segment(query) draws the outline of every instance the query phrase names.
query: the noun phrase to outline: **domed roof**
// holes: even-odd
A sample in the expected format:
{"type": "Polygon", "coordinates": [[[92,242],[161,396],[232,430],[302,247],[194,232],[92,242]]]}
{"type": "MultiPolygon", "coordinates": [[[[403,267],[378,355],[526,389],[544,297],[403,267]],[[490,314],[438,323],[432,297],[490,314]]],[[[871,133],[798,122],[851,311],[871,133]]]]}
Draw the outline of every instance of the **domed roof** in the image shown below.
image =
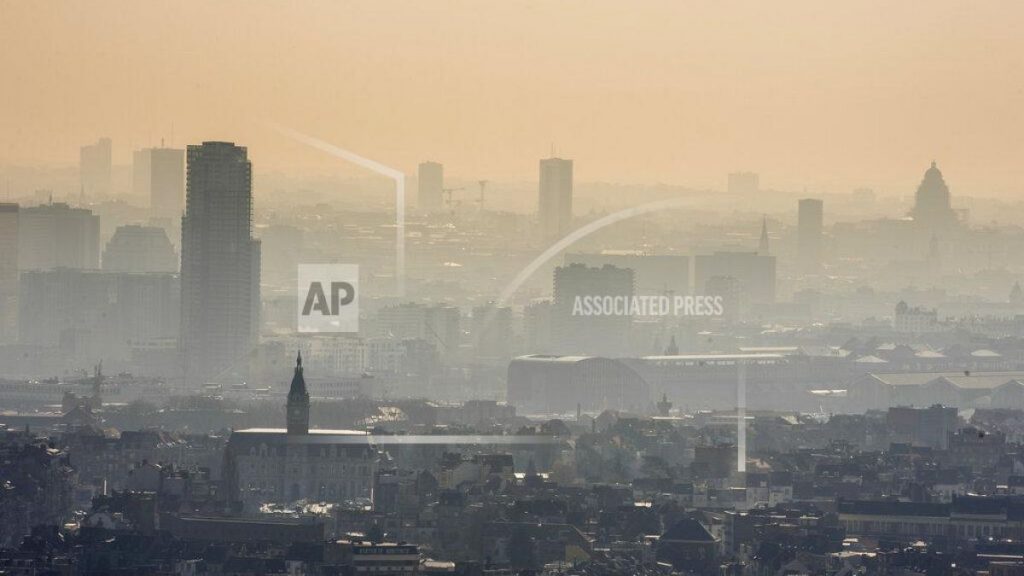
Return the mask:
{"type": "Polygon", "coordinates": [[[944,181],[942,173],[937,167],[936,161],[932,161],[930,166],[924,174],[919,190],[925,190],[946,191],[948,194],[948,189],[944,181]]]}
{"type": "Polygon", "coordinates": [[[931,165],[926,171],[916,193],[915,204],[911,214],[915,220],[930,225],[946,225],[955,223],[956,217],[950,205],[950,192],[941,172],[938,168],[936,162],[932,161],[931,165]]]}

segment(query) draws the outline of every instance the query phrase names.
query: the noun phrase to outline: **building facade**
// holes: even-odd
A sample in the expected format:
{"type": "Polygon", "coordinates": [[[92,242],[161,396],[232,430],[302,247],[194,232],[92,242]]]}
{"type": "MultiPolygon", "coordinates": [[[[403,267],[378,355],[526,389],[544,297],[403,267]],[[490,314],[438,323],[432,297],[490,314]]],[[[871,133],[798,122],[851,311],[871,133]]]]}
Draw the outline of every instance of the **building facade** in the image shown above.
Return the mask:
{"type": "Polygon", "coordinates": [[[182,214],[185,192],[185,151],[180,149],[164,148],[139,149],[133,153],[133,193],[138,197],[148,199],[152,216],[159,220],[166,220],[176,229],[182,214]]]}
{"type": "Polygon", "coordinates": [[[287,398],[285,419],[286,429],[253,429],[239,430],[232,433],[225,454],[225,475],[229,497],[250,507],[269,502],[290,502],[302,499],[324,502],[342,502],[348,500],[372,500],[374,480],[379,462],[379,453],[371,444],[369,436],[362,432],[341,430],[309,430],[309,397],[304,378],[301,356],[299,356],[287,398]]]}
{"type": "Polygon", "coordinates": [[[196,386],[217,378],[244,379],[252,351],[258,339],[260,299],[260,243],[252,236],[252,215],[251,166],[246,149],[227,142],[205,142],[188,147],[186,211],[182,221],[182,241],[181,296],[182,310],[180,347],[182,351],[186,381],[196,386]]]}
{"type": "Polygon", "coordinates": [[[630,313],[588,315],[581,313],[584,299],[599,299],[610,298],[631,301],[635,295],[634,270],[607,265],[595,269],[578,263],[554,269],[553,298],[551,324],[553,349],[560,354],[580,354],[608,356],[612,357],[627,355],[633,317],[630,313]]]}
{"type": "Polygon", "coordinates": [[[813,274],[819,272],[821,264],[822,252],[823,217],[823,202],[819,199],[801,199],[798,203],[798,255],[800,267],[804,273],[813,274]]]}
{"type": "Polygon", "coordinates": [[[112,173],[112,144],[110,138],[101,138],[96,143],[80,147],[80,167],[81,193],[83,197],[93,198],[111,193],[112,173]]]}
{"type": "Polygon", "coordinates": [[[0,203],[0,345],[13,343],[17,339],[18,273],[18,247],[19,205],[10,203],[0,203]]]}
{"type": "Polygon", "coordinates": [[[444,169],[442,164],[435,162],[428,161],[418,164],[418,189],[417,198],[419,210],[427,212],[436,212],[442,210],[444,198],[444,169]]]}
{"type": "Polygon", "coordinates": [[[544,239],[557,239],[563,237],[570,231],[572,219],[573,185],[573,161],[568,159],[554,158],[540,160],[540,176],[538,214],[541,234],[544,239]]]}
{"type": "Polygon", "coordinates": [[[156,226],[125,225],[117,228],[103,251],[102,267],[104,271],[135,273],[178,273],[178,256],[164,229],[156,226]]]}
{"type": "Polygon", "coordinates": [[[57,268],[96,269],[100,268],[100,217],[87,209],[73,208],[64,203],[51,203],[33,207],[22,208],[18,215],[18,265],[20,270],[49,270],[57,268]]]}

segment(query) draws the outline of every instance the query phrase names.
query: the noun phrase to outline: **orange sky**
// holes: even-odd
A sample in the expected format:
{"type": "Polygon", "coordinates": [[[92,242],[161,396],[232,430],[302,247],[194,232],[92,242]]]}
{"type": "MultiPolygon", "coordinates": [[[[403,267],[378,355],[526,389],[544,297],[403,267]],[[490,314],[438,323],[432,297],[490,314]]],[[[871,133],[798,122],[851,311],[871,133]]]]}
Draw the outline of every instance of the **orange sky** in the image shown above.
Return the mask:
{"type": "Polygon", "coordinates": [[[1024,3],[1015,0],[976,2],[789,1],[723,2],[570,0],[555,2],[474,1],[344,2],[194,1],[0,2],[0,165],[74,164],[81,144],[107,134],[114,140],[116,163],[129,163],[131,149],[172,137],[177,145],[208,139],[231,139],[248,146],[257,170],[328,170],[333,161],[284,139],[265,126],[272,121],[306,132],[411,173],[419,159],[444,161],[450,175],[471,178],[536,180],[537,161],[554,144],[562,155],[576,159],[577,179],[723,187],[726,172],[742,168],[760,172],[765,186],[835,192],[866,185],[887,193],[911,193],[931,159],[938,160],[955,194],[1014,197],[1024,179],[1024,3]]]}

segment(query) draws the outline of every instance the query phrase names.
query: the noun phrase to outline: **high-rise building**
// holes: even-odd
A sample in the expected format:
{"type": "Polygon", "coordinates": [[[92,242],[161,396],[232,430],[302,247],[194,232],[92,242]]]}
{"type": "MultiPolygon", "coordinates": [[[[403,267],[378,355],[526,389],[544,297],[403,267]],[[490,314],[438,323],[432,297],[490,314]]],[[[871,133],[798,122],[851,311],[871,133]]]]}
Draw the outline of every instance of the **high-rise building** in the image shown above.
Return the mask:
{"type": "Polygon", "coordinates": [[[819,199],[801,199],[798,203],[798,255],[800,267],[804,273],[814,274],[819,271],[821,264],[823,218],[823,202],[819,199]]]}
{"type": "Polygon", "coordinates": [[[251,353],[258,340],[260,295],[260,244],[252,236],[252,215],[251,164],[247,157],[247,149],[228,142],[205,142],[201,145],[189,145],[187,151],[187,184],[186,207],[182,222],[181,301],[182,305],[181,344],[186,379],[191,383],[201,384],[212,379],[244,377],[251,353]]]}
{"type": "Polygon", "coordinates": [[[20,209],[18,216],[18,265],[20,270],[48,270],[56,268],[99,269],[99,252],[100,218],[87,209],[71,207],[63,203],[54,203],[20,209]]]}
{"type": "Polygon", "coordinates": [[[18,204],[6,203],[0,203],[0,345],[13,343],[17,338],[18,264],[18,244],[19,210],[18,204]]]}
{"type": "Polygon", "coordinates": [[[728,192],[732,194],[747,195],[759,193],[759,174],[751,172],[736,172],[728,174],[728,192]]]}
{"type": "Polygon", "coordinates": [[[133,157],[133,192],[137,197],[149,199],[152,216],[158,219],[167,219],[177,228],[177,220],[181,217],[184,199],[185,183],[185,158],[184,149],[160,148],[149,148],[135,151],[133,157]]]}
{"type": "Polygon", "coordinates": [[[635,275],[632,269],[605,265],[599,268],[589,267],[579,263],[555,268],[551,324],[552,338],[551,346],[557,354],[578,354],[616,356],[629,355],[629,340],[633,319],[630,309],[624,307],[619,314],[612,311],[598,310],[592,314],[583,309],[582,303],[588,299],[599,304],[605,299],[610,298],[629,304],[635,295],[635,275]]]}
{"type": "Polygon", "coordinates": [[[125,225],[117,228],[107,244],[103,254],[102,267],[104,271],[142,273],[154,272],[163,273],[178,273],[178,257],[164,229],[151,226],[125,225]]]}
{"type": "Polygon", "coordinates": [[[82,195],[86,197],[94,197],[109,194],[111,190],[112,156],[112,146],[110,138],[101,138],[94,144],[84,146],[80,148],[80,168],[81,190],[82,195]]]}
{"type": "Polygon", "coordinates": [[[573,161],[568,159],[554,158],[540,159],[540,174],[538,216],[542,236],[546,239],[559,239],[570,231],[572,218],[573,182],[573,161]]]}
{"type": "Polygon", "coordinates": [[[429,161],[418,164],[418,206],[421,211],[436,212],[443,209],[444,179],[444,169],[442,164],[436,162],[429,161]]]}
{"type": "Polygon", "coordinates": [[[956,214],[951,206],[951,198],[949,189],[945,182],[941,172],[933,160],[930,167],[925,173],[915,195],[915,204],[911,214],[916,224],[924,231],[931,234],[945,230],[957,223],[956,214]]]}

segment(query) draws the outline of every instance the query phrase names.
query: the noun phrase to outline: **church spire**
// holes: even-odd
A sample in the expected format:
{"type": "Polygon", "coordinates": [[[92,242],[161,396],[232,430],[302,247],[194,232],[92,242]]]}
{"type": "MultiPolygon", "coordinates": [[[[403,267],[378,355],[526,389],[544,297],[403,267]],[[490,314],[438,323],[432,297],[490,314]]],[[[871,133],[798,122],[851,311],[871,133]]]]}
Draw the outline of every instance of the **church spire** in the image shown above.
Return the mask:
{"type": "Polygon", "coordinates": [[[761,255],[769,255],[770,252],[769,239],[767,228],[767,217],[766,214],[763,218],[762,226],[759,244],[758,253],[761,255]]]}
{"type": "Polygon", "coordinates": [[[287,400],[287,431],[288,435],[297,434],[308,435],[309,427],[309,394],[304,379],[301,352],[299,352],[296,361],[296,365],[287,400]]]}

